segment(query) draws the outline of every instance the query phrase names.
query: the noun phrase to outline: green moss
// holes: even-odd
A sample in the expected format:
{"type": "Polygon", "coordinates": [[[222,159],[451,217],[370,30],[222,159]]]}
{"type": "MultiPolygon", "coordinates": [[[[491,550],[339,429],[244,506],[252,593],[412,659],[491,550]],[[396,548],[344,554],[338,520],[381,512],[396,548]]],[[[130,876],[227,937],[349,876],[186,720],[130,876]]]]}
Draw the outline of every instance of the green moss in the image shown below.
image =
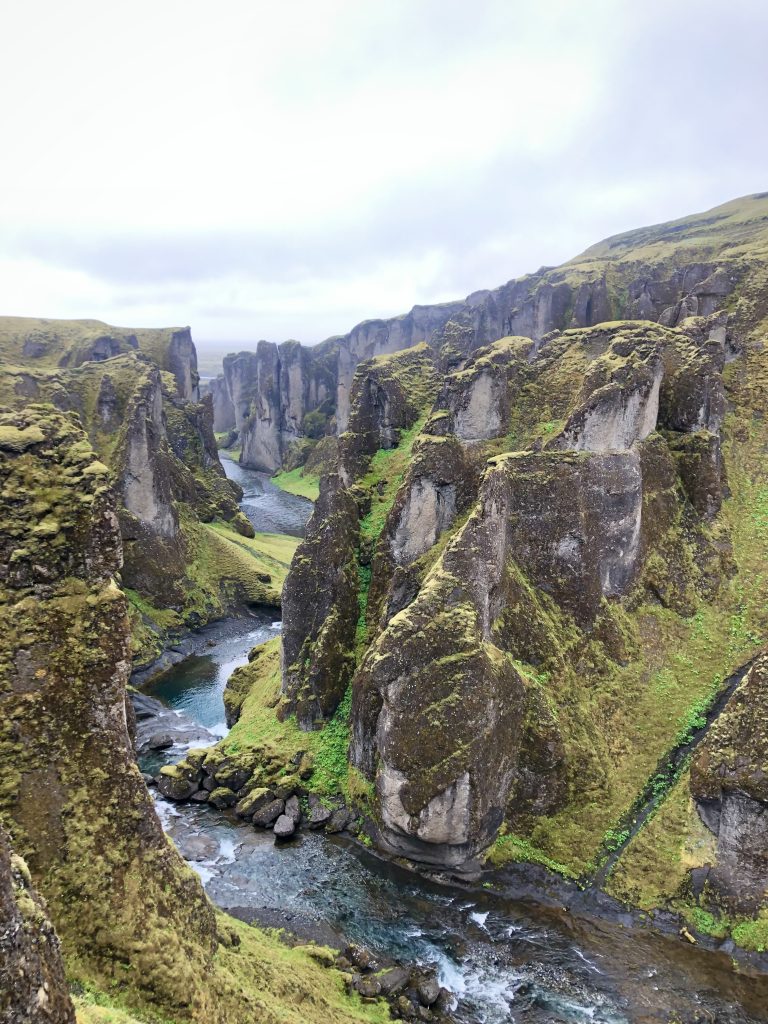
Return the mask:
{"type": "Polygon", "coordinates": [[[519,862],[539,864],[556,873],[568,878],[576,878],[574,872],[565,864],[559,863],[551,858],[543,851],[532,845],[530,841],[515,835],[506,834],[502,828],[497,838],[485,854],[486,862],[493,867],[498,868],[514,862],[519,862]]]}

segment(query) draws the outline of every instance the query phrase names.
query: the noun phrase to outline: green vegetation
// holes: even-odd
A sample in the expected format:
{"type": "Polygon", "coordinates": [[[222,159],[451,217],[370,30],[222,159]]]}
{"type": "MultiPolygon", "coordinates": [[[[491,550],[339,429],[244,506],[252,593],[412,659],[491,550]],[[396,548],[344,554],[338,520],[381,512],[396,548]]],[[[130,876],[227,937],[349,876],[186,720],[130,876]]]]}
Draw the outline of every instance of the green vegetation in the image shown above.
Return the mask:
{"type": "Polygon", "coordinates": [[[309,788],[318,793],[329,794],[340,793],[347,794],[347,783],[349,771],[348,752],[350,737],[350,720],[352,696],[352,690],[350,686],[333,716],[318,735],[318,742],[315,750],[312,775],[309,781],[309,788]]]}
{"type": "Polygon", "coordinates": [[[308,499],[315,502],[319,495],[319,477],[305,471],[305,466],[300,466],[292,470],[279,472],[272,477],[272,481],[279,487],[288,492],[308,499]]]}
{"type": "Polygon", "coordinates": [[[486,862],[493,867],[499,868],[512,862],[532,863],[541,865],[555,873],[571,879],[576,879],[574,872],[565,864],[556,861],[551,858],[543,851],[535,847],[527,840],[518,836],[507,834],[503,825],[493,845],[486,852],[486,862]]]}
{"type": "Polygon", "coordinates": [[[396,448],[380,449],[372,456],[365,474],[359,482],[360,487],[368,491],[371,497],[371,510],[360,522],[361,540],[375,543],[383,529],[388,515],[400,486],[404,479],[411,460],[414,442],[421,432],[427,417],[423,415],[410,429],[401,431],[396,448]]]}

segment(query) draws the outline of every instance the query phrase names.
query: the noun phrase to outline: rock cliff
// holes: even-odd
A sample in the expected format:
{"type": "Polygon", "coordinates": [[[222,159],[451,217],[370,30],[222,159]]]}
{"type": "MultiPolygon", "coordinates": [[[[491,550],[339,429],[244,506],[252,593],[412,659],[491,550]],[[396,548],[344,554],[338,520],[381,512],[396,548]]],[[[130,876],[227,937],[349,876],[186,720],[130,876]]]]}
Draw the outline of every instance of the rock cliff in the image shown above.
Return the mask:
{"type": "Polygon", "coordinates": [[[74,1024],[75,1016],[65,978],[59,942],[48,916],[47,908],[34,888],[27,865],[10,847],[5,832],[0,825],[0,1019],[7,1024],[74,1024]]]}
{"type": "MultiPolygon", "coordinates": [[[[245,417],[254,416],[243,439],[243,464],[271,472],[283,465],[290,443],[298,437],[313,435],[302,418],[320,407],[327,418],[333,415],[338,434],[348,429],[352,383],[356,367],[363,361],[427,342],[447,360],[461,360],[471,352],[507,336],[522,336],[534,341],[534,351],[551,331],[591,326],[613,320],[649,320],[672,328],[690,316],[706,316],[725,308],[748,268],[748,255],[738,250],[740,226],[749,220],[750,203],[765,202],[758,196],[735,201],[704,214],[611,237],[560,267],[542,269],[494,289],[475,292],[462,301],[419,306],[398,317],[364,321],[347,333],[327,340],[319,346],[291,353],[292,362],[277,353],[278,347],[261,341],[257,352],[226,357],[224,375],[212,388],[216,401],[216,431],[241,430],[245,417]],[[294,386],[291,400],[286,392],[276,399],[277,365],[288,367],[298,362],[311,367],[323,364],[322,384],[313,385],[316,372],[303,370],[302,388],[294,386]],[[682,236],[703,241],[680,265],[676,243],[682,236]],[[258,355],[272,367],[260,375],[255,369],[258,355]],[[734,243],[735,250],[722,260],[723,250],[734,243]]],[[[464,429],[471,430],[472,409],[464,429]]]]}
{"type": "Polygon", "coordinates": [[[336,476],[324,482],[310,535],[299,550],[286,586],[288,618],[282,673],[283,710],[303,729],[347,722],[352,769],[361,777],[372,837],[382,848],[422,863],[456,867],[479,855],[496,865],[529,860],[586,880],[610,860],[607,888],[640,907],[673,906],[701,924],[717,907],[737,940],[758,949],[768,915],[759,737],[762,675],[756,668],[720,714],[728,679],[768,638],[764,468],[768,294],[768,197],[756,195],[699,216],[609,239],[570,263],[451,306],[443,327],[429,321],[427,344],[363,361],[355,368],[336,476]],[[646,791],[653,794],[655,814],[634,826],[633,809],[646,791]],[[699,733],[707,736],[688,769],[684,750],[699,733]],[[736,756],[743,743],[757,754],[736,756]]]}
{"type": "Polygon", "coordinates": [[[123,584],[128,590],[134,622],[134,653],[139,661],[151,661],[170,632],[206,622],[239,605],[254,603],[279,604],[280,572],[265,572],[264,561],[253,560],[241,538],[254,538],[254,529],[238,508],[239,489],[227,480],[219,460],[213,429],[213,403],[210,394],[200,399],[194,346],[188,329],[129,332],[88,321],[40,321],[0,317],[0,354],[4,371],[0,385],[0,404],[22,410],[29,402],[50,402],[57,408],[77,415],[100,457],[117,479],[118,515],[124,548],[123,584]],[[257,573],[273,582],[260,582],[257,573]]]}
{"type": "Polygon", "coordinates": [[[19,411],[0,413],[0,658],[0,821],[11,834],[17,855],[10,855],[0,827],[0,977],[0,1010],[9,1022],[68,1024],[75,1019],[66,989],[56,936],[32,885],[44,896],[63,949],[69,979],[153,1019],[220,1024],[243,1024],[256,1018],[268,1022],[366,1021],[380,1016],[343,996],[340,976],[271,936],[219,914],[207,900],[200,882],[164,834],[134,758],[130,737],[126,687],[130,666],[130,627],[127,602],[115,582],[124,562],[117,496],[108,467],[98,459],[76,415],[37,403],[19,411]]]}

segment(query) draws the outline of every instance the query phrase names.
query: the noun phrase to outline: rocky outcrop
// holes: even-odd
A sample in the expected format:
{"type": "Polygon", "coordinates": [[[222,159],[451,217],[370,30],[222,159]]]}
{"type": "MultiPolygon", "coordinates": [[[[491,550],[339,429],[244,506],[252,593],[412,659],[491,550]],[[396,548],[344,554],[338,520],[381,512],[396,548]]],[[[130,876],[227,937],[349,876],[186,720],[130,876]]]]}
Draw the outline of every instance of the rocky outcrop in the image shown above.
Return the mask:
{"type": "Polygon", "coordinates": [[[131,961],[139,984],[152,998],[181,1007],[195,1001],[199,983],[194,976],[216,947],[214,917],[198,883],[167,844],[134,761],[127,728],[125,688],[130,664],[127,606],[112,577],[122,566],[122,549],[108,473],[73,420],[42,407],[2,418],[2,437],[14,430],[30,439],[22,451],[6,450],[2,466],[3,574],[3,621],[0,750],[3,774],[0,810],[12,823],[17,845],[26,858],[36,883],[49,902],[52,918],[67,951],[81,959],[87,976],[107,986],[117,963],[131,961]],[[47,517],[56,521],[55,531],[13,496],[27,492],[33,503],[53,500],[47,517]],[[162,942],[165,953],[160,961],[156,951],[162,942]],[[176,976],[166,967],[178,963],[176,976]]]}
{"type": "Polygon", "coordinates": [[[170,474],[163,460],[163,450],[167,443],[163,406],[162,388],[159,371],[152,369],[146,382],[135,394],[128,410],[128,423],[123,442],[125,447],[120,460],[124,468],[121,474],[123,507],[128,515],[134,518],[153,536],[173,539],[178,533],[179,527],[178,515],[173,503],[170,474]]]}
{"type": "Polygon", "coordinates": [[[74,1024],[75,1016],[66,981],[59,941],[48,916],[47,907],[34,888],[27,864],[11,850],[6,834],[0,825],[0,1019],[6,1024],[74,1024]]]}
{"type": "Polygon", "coordinates": [[[438,379],[432,353],[423,345],[398,353],[396,357],[381,357],[361,365],[356,374],[349,428],[339,439],[340,474],[347,485],[364,474],[370,458],[379,450],[389,450],[397,446],[402,431],[411,429],[436,392],[438,379]]]}
{"type": "MultiPolygon", "coordinates": [[[[301,349],[300,362],[325,363],[324,391],[311,396],[305,385],[302,415],[323,405],[327,415],[334,413],[339,434],[349,428],[354,373],[365,360],[425,343],[441,354],[445,366],[454,366],[478,349],[510,336],[525,337],[534,353],[553,331],[590,327],[613,320],[649,320],[667,327],[680,326],[688,317],[707,317],[724,308],[742,282],[746,269],[731,244],[742,239],[740,203],[746,204],[747,232],[758,231],[764,196],[754,196],[681,222],[649,228],[610,238],[560,267],[542,269],[494,289],[475,292],[462,301],[415,307],[407,314],[384,320],[368,320],[316,347],[301,349]],[[695,246],[682,251],[673,244],[699,233],[707,237],[701,249],[707,256],[698,260],[695,246]],[[647,259],[637,259],[637,246],[643,247],[647,259]]],[[[271,415],[251,429],[261,436],[252,442],[253,467],[272,470],[282,465],[286,449],[285,438],[280,446],[275,439],[284,432],[292,438],[306,434],[299,418],[288,413],[277,420],[271,415]]],[[[495,407],[498,396],[491,371],[479,375],[459,414],[458,431],[471,441],[481,428],[489,432],[495,429],[482,410],[495,407]]],[[[228,430],[233,402],[237,429],[249,410],[236,411],[241,391],[236,362],[248,363],[248,353],[233,358],[231,375],[225,359],[225,380],[231,401],[219,400],[216,430],[228,430]]],[[[264,393],[257,406],[263,411],[270,405],[264,393]]]]}
{"type": "Polygon", "coordinates": [[[11,850],[4,830],[0,824],[0,1019],[7,1024],[75,1024],[75,1014],[65,973],[58,939],[48,917],[48,909],[36,891],[26,863],[11,850]]]}
{"type": "Polygon", "coordinates": [[[334,339],[338,345],[338,379],[336,401],[336,417],[339,434],[347,429],[350,415],[352,384],[355,372],[359,364],[375,357],[390,354],[424,343],[431,344],[438,332],[461,308],[461,303],[455,302],[432,306],[416,306],[407,314],[386,320],[367,320],[356,326],[347,334],[334,339]]]}
{"type": "Polygon", "coordinates": [[[228,388],[226,379],[222,374],[208,382],[208,389],[212,399],[213,413],[213,428],[215,432],[229,432],[235,430],[236,424],[235,407],[228,388]]]}
{"type": "MultiPolygon", "coordinates": [[[[13,408],[24,408],[30,400],[46,402],[77,415],[95,450],[117,481],[117,508],[124,548],[123,583],[139,595],[134,610],[136,655],[147,662],[156,657],[168,626],[201,625],[224,610],[257,600],[276,600],[274,589],[261,586],[243,548],[234,549],[223,534],[204,531],[201,524],[223,521],[231,526],[233,542],[240,535],[252,537],[255,530],[238,508],[239,488],[228,481],[221,466],[213,430],[213,409],[210,395],[198,400],[196,356],[189,330],[137,331],[134,336],[114,328],[114,336],[121,340],[121,352],[101,359],[81,358],[95,334],[91,322],[35,321],[46,342],[44,353],[23,372],[7,363],[8,374],[0,374],[0,399],[13,408]],[[208,555],[212,546],[218,550],[213,558],[208,555]]],[[[0,317],[0,340],[9,350],[23,349],[25,324],[0,317]]]]}
{"type": "MultiPolygon", "coordinates": [[[[724,362],[724,338],[711,339],[713,325],[701,319],[682,332],[649,324],[622,323],[552,335],[537,352],[530,339],[504,339],[473,354],[438,387],[426,347],[363,363],[356,373],[349,431],[340,439],[342,476],[333,499],[356,501],[368,530],[376,494],[374,459],[396,446],[432,394],[434,405],[373,549],[366,615],[367,643],[353,681],[351,761],[376,787],[380,818],[379,841],[389,850],[424,862],[456,866],[492,843],[501,824],[550,813],[563,806],[572,780],[567,738],[534,666],[561,663],[563,647],[600,635],[601,658],[626,659],[628,642],[613,606],[644,593],[688,615],[702,567],[715,578],[721,554],[705,533],[723,486],[713,452],[715,419],[677,410],[677,395],[708,395],[708,409],[719,408],[717,376],[724,362]],[[422,393],[402,378],[421,359],[422,393]],[[685,520],[686,535],[696,546],[697,569],[680,529],[685,520]],[[661,415],[669,426],[663,438],[657,431],[661,415]]],[[[292,606],[290,621],[321,602],[323,613],[334,606],[332,573],[312,581],[310,564],[323,565],[318,554],[287,583],[305,596],[305,607],[292,606]]],[[[327,693],[335,707],[344,691],[320,662],[310,684],[314,700],[327,693]]],[[[299,692],[297,645],[292,637],[282,676],[286,693],[299,692]]],[[[326,520],[323,551],[342,541],[326,520]]],[[[358,559],[363,573],[370,553],[364,541],[358,559]]],[[[349,587],[348,638],[355,610],[349,587]]],[[[326,513],[316,510],[316,532],[326,513]]]]}
{"type": "Polygon", "coordinates": [[[260,340],[255,353],[243,352],[225,357],[223,380],[215,389],[215,430],[224,430],[232,417],[240,438],[242,464],[254,469],[271,472],[283,465],[291,446],[298,438],[306,436],[317,439],[323,435],[333,410],[335,386],[335,347],[327,344],[309,350],[293,340],[279,345],[260,340]]]}
{"type": "Polygon", "coordinates": [[[358,535],[358,509],[353,499],[342,486],[339,477],[323,478],[319,497],[304,540],[297,549],[283,593],[283,689],[286,711],[296,714],[299,725],[306,730],[316,728],[331,717],[345,694],[354,670],[354,639],[359,612],[357,551],[358,535]]]}
{"type": "Polygon", "coordinates": [[[172,331],[162,365],[172,373],[176,381],[177,392],[180,398],[187,401],[196,402],[200,400],[199,381],[199,375],[197,371],[197,359],[195,347],[192,340],[190,327],[172,331]]]}
{"type": "Polygon", "coordinates": [[[706,877],[709,897],[731,912],[753,913],[763,905],[768,884],[768,695],[768,655],[758,659],[736,690],[694,757],[691,765],[690,788],[702,821],[716,838],[716,858],[706,877]]]}

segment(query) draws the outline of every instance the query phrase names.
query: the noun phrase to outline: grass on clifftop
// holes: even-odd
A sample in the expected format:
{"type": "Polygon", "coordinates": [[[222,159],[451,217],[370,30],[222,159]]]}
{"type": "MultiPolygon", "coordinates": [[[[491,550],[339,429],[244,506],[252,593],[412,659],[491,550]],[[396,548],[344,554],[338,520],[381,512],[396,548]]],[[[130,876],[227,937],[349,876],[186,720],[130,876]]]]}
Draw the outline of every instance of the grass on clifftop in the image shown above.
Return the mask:
{"type": "Polygon", "coordinates": [[[292,470],[279,472],[272,477],[272,482],[284,491],[306,498],[314,502],[319,497],[319,477],[310,473],[305,473],[305,467],[301,466],[292,470]]]}

